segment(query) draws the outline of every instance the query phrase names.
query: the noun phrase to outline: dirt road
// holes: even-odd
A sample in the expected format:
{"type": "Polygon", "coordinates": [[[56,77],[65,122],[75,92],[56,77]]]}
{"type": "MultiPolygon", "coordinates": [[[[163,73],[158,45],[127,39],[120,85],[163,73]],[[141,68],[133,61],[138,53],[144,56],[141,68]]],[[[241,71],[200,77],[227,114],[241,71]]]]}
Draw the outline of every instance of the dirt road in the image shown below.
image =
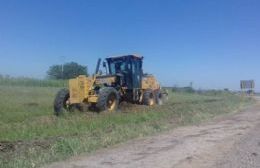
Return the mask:
{"type": "Polygon", "coordinates": [[[123,168],[176,168],[204,168],[213,167],[220,168],[241,167],[249,168],[260,167],[260,103],[244,111],[218,118],[213,121],[197,126],[192,126],[179,128],[172,131],[154,136],[136,140],[123,144],[114,147],[109,149],[101,150],[92,155],[77,157],[65,162],[55,163],[47,167],[54,168],[123,168]]]}

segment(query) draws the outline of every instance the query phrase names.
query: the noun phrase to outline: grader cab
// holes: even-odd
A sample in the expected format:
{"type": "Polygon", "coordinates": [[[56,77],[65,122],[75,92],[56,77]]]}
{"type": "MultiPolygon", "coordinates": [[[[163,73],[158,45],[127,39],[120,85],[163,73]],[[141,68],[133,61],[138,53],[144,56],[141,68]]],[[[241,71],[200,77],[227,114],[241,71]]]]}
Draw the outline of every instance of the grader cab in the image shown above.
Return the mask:
{"type": "Polygon", "coordinates": [[[97,111],[108,111],[112,112],[117,110],[119,104],[124,101],[131,103],[137,104],[141,104],[150,106],[156,104],[161,105],[164,101],[167,96],[166,92],[162,90],[159,84],[153,75],[143,74],[142,65],[143,61],[143,57],[135,55],[125,55],[127,56],[111,57],[105,59],[107,60],[103,62],[103,67],[107,73],[104,76],[100,71],[101,58],[99,60],[96,68],[96,72],[92,77],[88,77],[81,75],[76,78],[69,80],[69,89],[63,89],[58,92],[55,99],[54,104],[54,110],[56,116],[64,112],[69,110],[73,107],[88,107],[97,111]]]}

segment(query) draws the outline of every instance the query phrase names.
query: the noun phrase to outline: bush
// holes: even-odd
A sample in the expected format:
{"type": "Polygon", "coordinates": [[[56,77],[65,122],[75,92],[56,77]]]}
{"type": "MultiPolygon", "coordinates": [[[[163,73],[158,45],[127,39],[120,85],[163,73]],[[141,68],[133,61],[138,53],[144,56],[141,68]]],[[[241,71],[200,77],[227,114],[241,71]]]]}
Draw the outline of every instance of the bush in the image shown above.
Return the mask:
{"type": "Polygon", "coordinates": [[[69,79],[74,78],[80,75],[84,75],[88,76],[87,67],[74,62],[70,62],[63,65],[55,65],[51,66],[47,72],[48,77],[51,79],[69,79]]]}

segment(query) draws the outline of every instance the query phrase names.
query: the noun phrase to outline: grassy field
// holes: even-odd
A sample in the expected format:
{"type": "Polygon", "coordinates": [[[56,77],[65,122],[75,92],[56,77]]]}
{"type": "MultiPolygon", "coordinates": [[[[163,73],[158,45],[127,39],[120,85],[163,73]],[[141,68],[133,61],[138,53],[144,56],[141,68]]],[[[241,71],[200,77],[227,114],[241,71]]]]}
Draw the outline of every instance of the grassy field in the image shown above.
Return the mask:
{"type": "Polygon", "coordinates": [[[159,106],[149,107],[126,104],[116,113],[112,114],[106,114],[84,113],[78,112],[70,113],[58,118],[54,116],[52,106],[54,97],[59,88],[57,87],[41,87],[35,86],[31,87],[12,85],[14,86],[0,85],[0,167],[14,167],[19,168],[26,167],[37,167],[55,161],[61,160],[86,152],[92,152],[100,148],[105,148],[109,146],[135,138],[154,134],[158,132],[167,130],[184,125],[196,124],[214,117],[221,114],[237,111],[246,105],[253,102],[248,99],[242,99],[238,96],[227,93],[213,92],[215,93],[205,95],[182,93],[170,93],[169,101],[165,105],[159,106]]]}
{"type": "Polygon", "coordinates": [[[67,86],[67,83],[69,83],[65,80],[45,80],[31,78],[21,77],[12,77],[4,76],[0,75],[0,85],[16,86],[20,86],[41,87],[62,87],[67,86]]]}

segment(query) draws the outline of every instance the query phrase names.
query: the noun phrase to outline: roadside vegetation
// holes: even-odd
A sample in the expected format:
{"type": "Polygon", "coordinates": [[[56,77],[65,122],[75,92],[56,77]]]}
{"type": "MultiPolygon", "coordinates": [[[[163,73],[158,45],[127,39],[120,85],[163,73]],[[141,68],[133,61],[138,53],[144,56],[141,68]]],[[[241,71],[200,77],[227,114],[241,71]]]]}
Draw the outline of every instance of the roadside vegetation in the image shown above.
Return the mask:
{"type": "Polygon", "coordinates": [[[131,139],[145,136],[168,130],[179,126],[197,124],[203,121],[209,120],[218,115],[237,111],[254,102],[248,98],[242,98],[236,95],[226,92],[210,92],[201,94],[180,92],[170,92],[169,99],[167,103],[161,106],[147,107],[128,104],[124,104],[120,106],[120,110],[116,113],[109,114],[105,113],[98,114],[89,112],[77,112],[69,113],[59,117],[53,116],[53,100],[56,93],[64,84],[59,81],[54,84],[48,82],[44,85],[32,82],[26,83],[19,81],[12,81],[4,82],[0,79],[0,167],[6,168],[11,167],[21,168],[24,167],[38,167],[48,163],[61,160],[84,153],[89,153],[101,148],[105,148],[131,139]]]}
{"type": "Polygon", "coordinates": [[[19,86],[36,87],[62,87],[67,86],[67,80],[62,80],[44,79],[37,79],[25,77],[13,77],[0,75],[0,86],[19,86]]]}

